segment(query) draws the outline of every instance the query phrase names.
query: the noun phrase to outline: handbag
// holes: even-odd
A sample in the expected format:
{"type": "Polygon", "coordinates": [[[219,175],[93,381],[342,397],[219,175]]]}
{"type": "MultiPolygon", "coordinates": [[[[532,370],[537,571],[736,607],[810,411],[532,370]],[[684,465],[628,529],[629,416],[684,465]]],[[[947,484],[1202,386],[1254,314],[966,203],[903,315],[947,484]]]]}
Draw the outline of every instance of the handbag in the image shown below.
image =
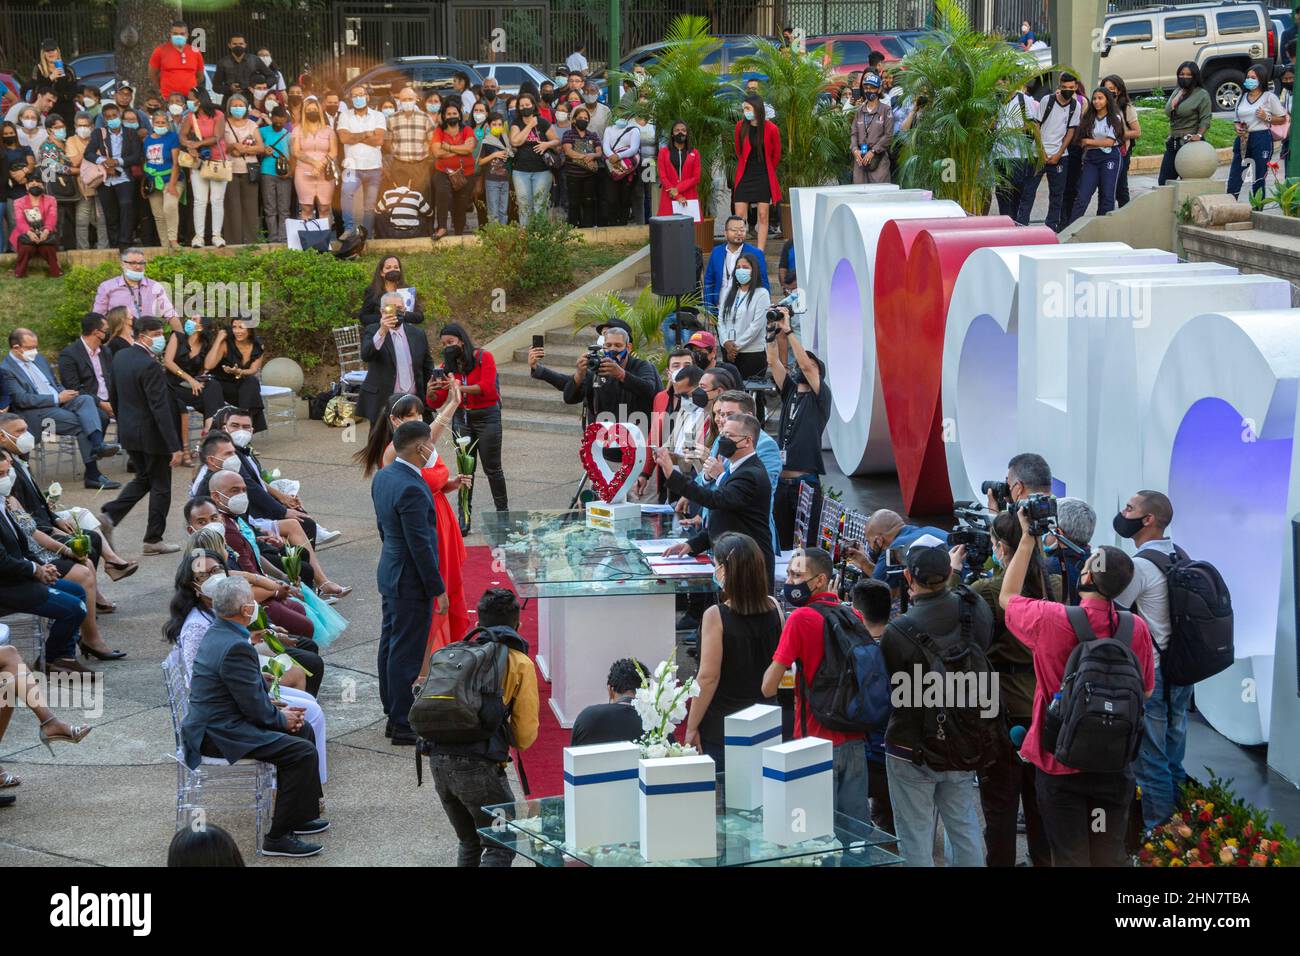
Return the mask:
{"type": "Polygon", "coordinates": [[[177,161],[180,167],[186,169],[192,169],[196,167],[198,162],[192,154],[184,150],[179,150],[177,161]]]}
{"type": "Polygon", "coordinates": [[[80,198],[77,184],[68,173],[55,173],[45,184],[47,192],[59,202],[68,202],[80,198]]]}
{"type": "Polygon", "coordinates": [[[321,174],[323,178],[330,180],[335,186],[339,186],[340,176],[338,165],[333,158],[326,156],[324,162],[321,174]]]}
{"type": "Polygon", "coordinates": [[[1270,130],[1273,142],[1285,142],[1290,138],[1291,118],[1289,115],[1285,123],[1278,125],[1271,125],[1270,130]]]}
{"type": "Polygon", "coordinates": [[[92,162],[83,159],[79,172],[79,176],[84,190],[89,194],[93,194],[94,190],[106,180],[106,170],[102,164],[92,162]]]}
{"type": "Polygon", "coordinates": [[[616,152],[628,130],[625,130],[616,140],[609,154],[606,158],[606,166],[612,178],[617,181],[621,181],[635,172],[638,167],[639,157],[620,157],[616,152]]]}
{"type": "Polygon", "coordinates": [[[446,172],[447,177],[452,190],[458,192],[464,188],[467,184],[468,180],[466,176],[458,167],[446,172]]]}
{"type": "Polygon", "coordinates": [[[550,170],[557,170],[564,166],[566,159],[558,150],[547,150],[541,154],[544,165],[550,170]]]}
{"type": "Polygon", "coordinates": [[[232,178],[232,170],[229,160],[204,160],[199,169],[199,177],[212,181],[220,181],[229,182],[232,178]]]}

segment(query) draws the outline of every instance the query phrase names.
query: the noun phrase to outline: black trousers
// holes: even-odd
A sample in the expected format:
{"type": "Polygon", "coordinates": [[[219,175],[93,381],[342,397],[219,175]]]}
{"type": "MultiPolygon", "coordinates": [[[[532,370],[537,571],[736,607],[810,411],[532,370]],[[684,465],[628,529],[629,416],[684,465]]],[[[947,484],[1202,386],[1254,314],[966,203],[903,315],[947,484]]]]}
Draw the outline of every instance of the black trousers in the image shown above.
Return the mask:
{"type": "MultiPolygon", "coordinates": [[[[1171,180],[1176,180],[1180,178],[1177,173],[1175,162],[1178,147],[1171,147],[1167,145],[1163,156],[1158,178],[1158,185],[1162,185],[1171,180]]],[[[1126,176],[1122,177],[1127,187],[1126,176]]]]}
{"type": "Polygon", "coordinates": [[[616,226],[627,224],[630,212],[633,177],[629,175],[620,180],[616,180],[606,171],[598,174],[602,199],[601,205],[604,217],[601,225],[616,226]]]}
{"type": "Polygon", "coordinates": [[[813,474],[798,477],[786,478],[779,478],[774,498],[773,509],[773,517],[776,529],[778,545],[783,550],[806,546],[817,526],[819,520],[823,496],[818,476],[813,474]],[[801,486],[805,481],[814,485],[814,495],[808,523],[809,534],[804,541],[794,542],[795,518],[801,486]]]}
{"type": "Polygon", "coordinates": [[[477,830],[493,825],[493,819],[482,807],[515,802],[503,767],[482,759],[458,755],[433,753],[429,758],[435,789],[458,839],[457,866],[470,868],[485,867],[510,867],[514,852],[492,842],[484,842],[477,830]]]}
{"type": "Polygon", "coordinates": [[[1075,218],[1072,213],[1077,198],[1082,172],[1082,165],[1084,150],[1076,148],[1070,150],[1066,158],[1062,161],[1066,166],[1066,174],[1062,211],[1061,230],[1069,225],[1075,218]]]}
{"type": "MultiPolygon", "coordinates": [[[[248,752],[246,757],[272,764],[276,767],[277,781],[274,813],[266,837],[270,839],[291,835],[294,829],[319,817],[322,792],[319,777],[317,750],[311,725],[305,723],[294,733],[283,733],[276,742],[264,745],[248,752]]],[[[207,756],[222,756],[216,747],[205,738],[200,752],[207,756]]]]}
{"type": "Polygon", "coordinates": [[[453,190],[447,173],[436,169],[433,174],[434,192],[437,198],[435,228],[446,228],[448,212],[450,212],[453,234],[462,236],[465,232],[467,213],[474,191],[474,180],[470,178],[461,190],[453,190]]]}
{"type": "Polygon", "coordinates": [[[1040,772],[1036,774],[1038,805],[1051,849],[1053,866],[1124,866],[1127,862],[1125,843],[1128,816],[1133,800],[1135,781],[1132,770],[1119,773],[1099,773],[1051,774],[1040,772]]]}
{"type": "Polygon", "coordinates": [[[109,241],[116,244],[119,249],[124,249],[133,244],[135,225],[135,199],[136,183],[132,180],[112,186],[100,185],[97,194],[103,205],[109,241]]]}
{"type": "Polygon", "coordinates": [[[103,506],[103,512],[117,526],[135,504],[147,495],[149,496],[148,519],[143,541],[147,543],[161,542],[165,533],[167,515],[170,507],[172,470],[170,464],[170,454],[152,454],[136,450],[128,450],[129,461],[134,467],[133,477],[123,488],[116,499],[103,506]]]}
{"type": "Polygon", "coordinates": [[[317,697],[324,676],[325,664],[319,653],[319,646],[312,640],[305,638],[298,638],[296,647],[286,648],[286,654],[310,673],[306,680],[306,689],[313,697],[317,697]]]}
{"type": "Polygon", "coordinates": [[[568,203],[568,224],[578,228],[589,228],[596,225],[597,195],[599,177],[595,174],[580,176],[568,175],[563,178],[567,185],[568,203]]]}
{"type": "Polygon", "coordinates": [[[381,632],[378,649],[378,680],[383,711],[393,725],[395,734],[410,734],[409,713],[413,700],[412,685],[420,673],[433,615],[433,599],[417,600],[382,596],[381,632]]]}
{"type": "MultiPolygon", "coordinates": [[[[980,795],[985,821],[986,865],[990,867],[1013,867],[1016,863],[1018,808],[1023,800],[1030,862],[1035,866],[1050,866],[1052,857],[1038,804],[1034,765],[1023,761],[1008,737],[1004,733],[996,761],[989,767],[979,772],[980,795]]],[[[1028,727],[1029,718],[1018,721],[1028,727]]]]}
{"type": "Polygon", "coordinates": [[[1122,158],[1121,165],[1116,185],[1115,195],[1117,208],[1127,205],[1131,199],[1128,178],[1129,170],[1132,154],[1132,148],[1122,158]]]}
{"type": "Polygon", "coordinates": [[[501,460],[502,444],[502,428],[500,406],[481,409],[459,409],[457,413],[457,427],[462,435],[469,434],[475,443],[476,466],[480,463],[488,480],[496,511],[508,511],[507,488],[501,460]]]}
{"type": "Polygon", "coordinates": [[[872,822],[875,826],[892,834],[895,832],[893,811],[889,791],[886,765],[883,760],[874,761],[869,756],[867,760],[868,794],[871,808],[872,822]]]}

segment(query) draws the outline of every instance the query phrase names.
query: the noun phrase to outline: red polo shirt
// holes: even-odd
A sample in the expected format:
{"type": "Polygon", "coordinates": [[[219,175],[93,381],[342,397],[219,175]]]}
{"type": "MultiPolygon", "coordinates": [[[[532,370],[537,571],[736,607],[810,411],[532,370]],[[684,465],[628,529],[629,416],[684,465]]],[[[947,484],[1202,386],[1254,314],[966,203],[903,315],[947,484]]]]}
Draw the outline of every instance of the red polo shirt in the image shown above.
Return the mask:
{"type": "Polygon", "coordinates": [[[196,86],[204,84],[204,61],[201,53],[191,45],[187,44],[183,47],[177,48],[169,41],[154,48],[149,61],[150,68],[159,70],[160,92],[163,100],[175,92],[185,95],[196,86]]]}
{"type": "MultiPolygon", "coordinates": [[[[795,739],[805,736],[802,731],[802,703],[801,686],[810,686],[822,661],[824,654],[824,618],[811,606],[817,604],[832,606],[840,604],[837,594],[830,592],[819,592],[813,596],[808,606],[794,609],[787,618],[773,660],[788,668],[797,662],[799,674],[796,683],[794,734],[795,739]]],[[[809,707],[807,714],[807,736],[830,740],[835,747],[850,741],[865,739],[864,734],[832,731],[822,727],[809,707]]]]}
{"type": "MultiPolygon", "coordinates": [[[[1046,773],[1057,775],[1080,772],[1059,762],[1045,748],[1042,741],[1042,730],[1049,702],[1061,686],[1068,660],[1078,641],[1066,614],[1066,606],[1054,601],[1032,599],[1017,595],[1011,599],[1006,610],[1006,626],[1013,635],[1032,651],[1036,685],[1031,726],[1020,749],[1021,756],[1046,773]]],[[[1145,621],[1135,614],[1132,647],[1142,671],[1145,692],[1150,695],[1154,686],[1154,659],[1151,636],[1145,621]]],[[[1081,604],[1095,633],[1104,638],[1112,637],[1113,620],[1108,602],[1092,597],[1084,597],[1081,604]]]]}

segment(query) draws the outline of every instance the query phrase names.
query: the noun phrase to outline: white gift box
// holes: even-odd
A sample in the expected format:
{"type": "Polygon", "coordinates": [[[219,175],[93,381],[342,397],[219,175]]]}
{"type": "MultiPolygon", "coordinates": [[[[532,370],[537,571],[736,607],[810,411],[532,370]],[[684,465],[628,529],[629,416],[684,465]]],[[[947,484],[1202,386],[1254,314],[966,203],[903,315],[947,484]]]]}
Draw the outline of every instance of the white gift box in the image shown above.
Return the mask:
{"type": "Polygon", "coordinates": [[[762,774],[764,749],[781,744],[782,724],[780,707],[757,704],[724,717],[725,773],[725,805],[729,808],[751,810],[761,807],[763,798],[762,774]]]}
{"type": "Polygon", "coordinates": [[[763,769],[763,835],[765,840],[780,845],[789,845],[833,834],[833,747],[830,741],[811,736],[762,749],[763,769]]]}
{"type": "Polygon", "coordinates": [[[563,763],[565,824],[565,842],[577,849],[617,843],[635,842],[640,834],[637,809],[639,744],[627,742],[563,748],[563,763]]]}
{"type": "Polygon", "coordinates": [[[641,856],[649,862],[682,859],[715,858],[717,853],[716,822],[716,770],[714,761],[706,756],[641,759],[639,766],[639,831],[641,856]]]}

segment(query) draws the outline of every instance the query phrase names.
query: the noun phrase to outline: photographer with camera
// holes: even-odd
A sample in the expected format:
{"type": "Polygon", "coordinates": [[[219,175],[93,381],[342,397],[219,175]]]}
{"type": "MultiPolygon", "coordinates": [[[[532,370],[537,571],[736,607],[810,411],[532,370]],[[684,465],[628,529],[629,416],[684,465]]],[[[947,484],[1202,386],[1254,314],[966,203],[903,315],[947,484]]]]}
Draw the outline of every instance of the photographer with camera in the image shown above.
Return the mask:
{"type": "Polygon", "coordinates": [[[894,549],[905,550],[923,536],[929,535],[941,542],[947,540],[948,532],[933,526],[918,526],[905,523],[901,516],[889,509],[878,509],[868,520],[864,533],[865,552],[854,541],[848,544],[848,560],[876,580],[887,581],[886,569],[889,565],[886,552],[894,549]]]}
{"type": "Polygon", "coordinates": [[[1035,453],[1023,453],[1015,456],[1009,461],[1005,481],[984,481],[980,490],[987,495],[988,509],[995,514],[1006,510],[1031,495],[1052,495],[1052,479],[1050,466],[1042,456],[1035,453]]]}
{"type": "MultiPolygon", "coordinates": [[[[1037,805],[1033,765],[1021,760],[1018,748],[1032,722],[1035,683],[1032,654],[1006,627],[1005,614],[999,602],[1005,571],[1023,536],[1018,514],[1003,511],[993,521],[990,529],[992,560],[997,568],[992,577],[978,577],[969,588],[986,602],[993,616],[993,638],[986,655],[999,676],[1000,706],[1004,726],[1000,726],[994,763],[978,772],[985,825],[986,866],[1007,867],[1016,866],[1017,830],[1017,811],[1023,800],[1029,859],[1033,866],[1051,866],[1051,853],[1037,805]]],[[[1020,593],[1027,598],[1061,600],[1060,578],[1046,574],[1039,554],[1033,553],[1020,593]]],[[[950,550],[951,566],[950,586],[958,586],[967,564],[967,546],[959,545],[950,550]]]]}
{"type": "Polygon", "coordinates": [[[1056,530],[1042,538],[1047,574],[1061,579],[1065,603],[1075,605],[1079,603],[1078,580],[1083,565],[1090,553],[1090,544],[1096,521],[1096,513],[1083,499],[1064,497],[1057,500],[1056,530]]]}
{"type": "Polygon", "coordinates": [[[1025,583],[1038,549],[1026,511],[1016,513],[1023,534],[1003,577],[999,601],[1004,610],[1007,629],[1032,652],[1035,681],[1032,722],[1019,753],[1037,769],[1035,784],[1038,806],[1051,849],[1053,866],[1123,866],[1127,861],[1124,843],[1135,784],[1130,755],[1136,752],[1144,698],[1150,697],[1155,682],[1152,638],[1145,622],[1139,617],[1118,611],[1114,602],[1133,581],[1133,562],[1122,550],[1112,547],[1095,548],[1080,574],[1081,603],[1076,609],[1054,601],[1023,596],[1025,583]],[[1075,676],[1087,666],[1090,685],[1103,692],[1107,710],[1115,719],[1088,723],[1083,694],[1074,694],[1075,676]],[[1098,811],[1104,813],[1104,826],[1097,827],[1098,811]],[[1074,764],[1090,764],[1089,770],[1078,770],[1074,764]]]}
{"type": "Polygon", "coordinates": [[[976,770],[990,763],[996,748],[995,718],[984,716],[984,705],[969,698],[971,689],[990,683],[991,667],[985,655],[993,635],[993,616],[988,606],[967,587],[948,588],[951,556],[946,548],[917,545],[907,550],[903,575],[912,603],[908,611],[888,623],[880,643],[896,700],[885,736],[886,766],[899,849],[907,867],[932,867],[936,816],[942,817],[954,866],[981,866],[985,863],[974,796],[976,770]],[[939,705],[928,704],[932,694],[920,692],[929,685],[932,674],[940,677],[943,699],[939,705]],[[955,699],[961,688],[943,677],[961,677],[968,698],[955,699]]]}
{"type": "Polygon", "coordinates": [[[801,486],[806,482],[814,488],[814,496],[808,527],[815,531],[820,514],[822,495],[819,481],[825,470],[822,458],[822,436],[829,418],[832,398],[823,363],[812,353],[805,350],[800,340],[791,330],[791,310],[784,305],[768,310],[766,341],[767,363],[781,400],[781,409],[778,439],[782,467],[774,502],[774,516],[781,550],[805,546],[806,541],[794,541],[794,522],[801,486]],[[793,352],[795,366],[791,370],[786,365],[788,352],[793,352]]]}
{"type": "Polygon", "coordinates": [[[561,390],[566,404],[584,404],[585,424],[593,423],[601,416],[608,420],[642,422],[648,432],[653,413],[655,397],[663,388],[659,375],[653,364],[632,354],[632,331],[623,319],[611,319],[597,326],[598,339],[577,361],[574,374],[566,376],[540,365],[544,352],[537,348],[530,349],[529,361],[532,376],[548,382],[561,390]]]}

